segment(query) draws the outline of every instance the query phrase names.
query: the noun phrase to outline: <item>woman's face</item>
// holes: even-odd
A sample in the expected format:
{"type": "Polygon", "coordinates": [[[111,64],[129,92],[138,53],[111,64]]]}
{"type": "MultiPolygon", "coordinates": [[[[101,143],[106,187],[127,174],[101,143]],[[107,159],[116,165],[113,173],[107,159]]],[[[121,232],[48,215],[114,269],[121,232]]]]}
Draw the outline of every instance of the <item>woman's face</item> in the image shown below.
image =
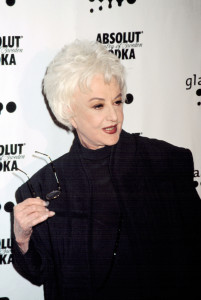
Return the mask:
{"type": "Polygon", "coordinates": [[[106,145],[110,146],[117,143],[122,129],[123,117],[123,112],[122,95],[118,84],[113,77],[109,84],[105,83],[102,75],[95,75],[92,80],[89,92],[84,93],[77,89],[74,95],[74,99],[72,104],[72,108],[74,115],[71,120],[72,125],[76,130],[82,145],[90,149],[96,149],[104,147],[106,145]]]}

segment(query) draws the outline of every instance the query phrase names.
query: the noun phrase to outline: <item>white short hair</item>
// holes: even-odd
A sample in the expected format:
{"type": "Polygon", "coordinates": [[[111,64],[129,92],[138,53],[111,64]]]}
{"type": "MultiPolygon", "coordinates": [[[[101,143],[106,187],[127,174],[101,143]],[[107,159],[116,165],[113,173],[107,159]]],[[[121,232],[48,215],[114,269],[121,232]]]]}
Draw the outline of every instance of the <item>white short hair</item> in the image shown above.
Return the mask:
{"type": "Polygon", "coordinates": [[[103,75],[105,82],[109,83],[113,76],[116,80],[122,93],[122,99],[125,99],[126,95],[125,70],[119,59],[114,54],[109,52],[104,45],[98,42],[92,42],[85,40],[84,41],[76,40],[76,41],[64,47],[55,57],[48,67],[43,82],[43,91],[50,107],[57,120],[63,125],[67,126],[68,128],[72,130],[72,126],[69,119],[72,117],[71,108],[71,102],[76,88],[79,87],[81,91],[83,90],[90,89],[90,83],[93,77],[98,74],[103,75]]]}

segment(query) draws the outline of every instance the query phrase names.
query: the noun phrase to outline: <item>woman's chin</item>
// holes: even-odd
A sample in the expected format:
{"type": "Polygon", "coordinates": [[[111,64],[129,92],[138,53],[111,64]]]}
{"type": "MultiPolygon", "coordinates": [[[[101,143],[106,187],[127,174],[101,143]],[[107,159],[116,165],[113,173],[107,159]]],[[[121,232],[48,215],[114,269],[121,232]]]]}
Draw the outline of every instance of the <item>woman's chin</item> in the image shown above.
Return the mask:
{"type": "Polygon", "coordinates": [[[115,134],[109,136],[105,141],[105,145],[110,146],[114,145],[119,141],[119,137],[120,137],[119,133],[115,133],[115,134]]]}

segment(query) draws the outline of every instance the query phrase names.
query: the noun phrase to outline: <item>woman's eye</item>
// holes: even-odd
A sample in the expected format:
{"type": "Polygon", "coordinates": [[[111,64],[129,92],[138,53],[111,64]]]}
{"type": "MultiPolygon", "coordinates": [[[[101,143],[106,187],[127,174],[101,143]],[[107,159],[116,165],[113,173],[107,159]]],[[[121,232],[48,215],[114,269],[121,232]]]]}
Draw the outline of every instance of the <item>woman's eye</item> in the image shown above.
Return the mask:
{"type": "Polygon", "coordinates": [[[119,100],[115,102],[116,105],[120,105],[124,102],[121,100],[119,100]]]}
{"type": "Polygon", "coordinates": [[[98,104],[92,107],[95,109],[101,109],[103,106],[103,104],[98,104]]]}

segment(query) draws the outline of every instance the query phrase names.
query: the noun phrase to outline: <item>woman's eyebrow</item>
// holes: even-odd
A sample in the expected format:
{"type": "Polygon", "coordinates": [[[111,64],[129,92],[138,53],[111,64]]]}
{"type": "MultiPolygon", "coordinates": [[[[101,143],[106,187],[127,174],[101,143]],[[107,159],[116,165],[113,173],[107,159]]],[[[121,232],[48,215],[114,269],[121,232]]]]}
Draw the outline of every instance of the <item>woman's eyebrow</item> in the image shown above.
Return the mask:
{"type": "Polygon", "coordinates": [[[97,100],[101,100],[105,101],[105,99],[104,98],[94,97],[92,98],[90,98],[89,101],[97,100]]]}
{"type": "MultiPolygon", "coordinates": [[[[104,98],[96,97],[92,97],[94,98],[91,98],[90,97],[89,102],[94,100],[98,100],[105,101],[105,99],[104,98]]],[[[120,93],[112,100],[114,100],[122,96],[122,94],[120,93]]]]}
{"type": "Polygon", "coordinates": [[[114,100],[120,97],[122,97],[122,93],[119,93],[114,99],[114,100]]]}

